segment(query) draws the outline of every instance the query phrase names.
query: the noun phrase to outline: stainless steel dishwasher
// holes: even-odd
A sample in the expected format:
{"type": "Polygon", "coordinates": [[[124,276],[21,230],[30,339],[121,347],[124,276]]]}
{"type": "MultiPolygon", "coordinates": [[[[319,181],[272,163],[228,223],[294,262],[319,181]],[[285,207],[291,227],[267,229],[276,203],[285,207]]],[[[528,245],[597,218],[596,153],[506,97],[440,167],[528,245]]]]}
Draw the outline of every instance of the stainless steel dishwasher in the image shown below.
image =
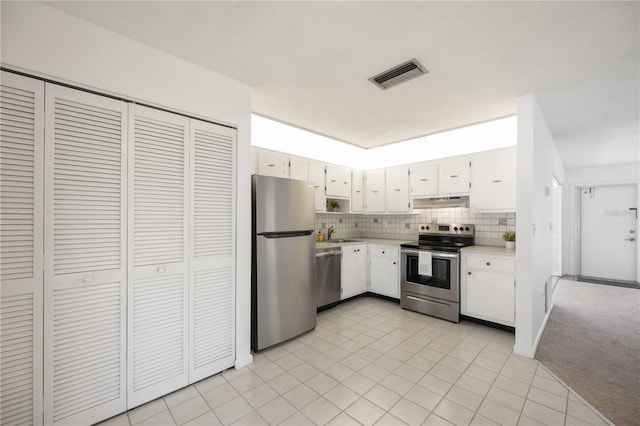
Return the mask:
{"type": "Polygon", "coordinates": [[[317,307],[321,307],[339,301],[341,297],[341,265],[342,253],[340,247],[329,247],[316,250],[316,278],[317,300],[317,307]]]}

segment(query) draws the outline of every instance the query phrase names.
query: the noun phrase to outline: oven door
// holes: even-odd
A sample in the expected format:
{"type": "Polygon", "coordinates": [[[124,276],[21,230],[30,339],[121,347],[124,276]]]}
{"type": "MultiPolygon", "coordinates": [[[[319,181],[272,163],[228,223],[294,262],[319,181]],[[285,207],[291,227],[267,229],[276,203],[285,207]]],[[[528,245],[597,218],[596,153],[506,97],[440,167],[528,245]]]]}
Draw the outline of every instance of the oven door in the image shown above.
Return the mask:
{"type": "Polygon", "coordinates": [[[432,276],[420,275],[418,272],[418,258],[419,250],[405,249],[401,249],[401,287],[403,292],[407,292],[419,295],[428,296],[453,302],[459,302],[459,254],[443,252],[431,251],[432,255],[432,276]]]}

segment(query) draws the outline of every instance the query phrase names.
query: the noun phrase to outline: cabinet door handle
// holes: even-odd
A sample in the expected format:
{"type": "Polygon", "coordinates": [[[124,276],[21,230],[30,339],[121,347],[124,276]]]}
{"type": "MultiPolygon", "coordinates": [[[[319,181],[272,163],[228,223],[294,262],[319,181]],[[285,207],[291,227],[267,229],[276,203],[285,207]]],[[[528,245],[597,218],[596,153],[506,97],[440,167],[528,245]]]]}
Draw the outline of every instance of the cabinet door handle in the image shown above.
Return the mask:
{"type": "Polygon", "coordinates": [[[502,182],[502,180],[493,180],[492,183],[498,183],[502,182]]]}
{"type": "Polygon", "coordinates": [[[382,251],[382,254],[385,254],[385,251],[382,251]]]}
{"type": "Polygon", "coordinates": [[[320,186],[319,185],[315,185],[314,188],[319,188],[320,186]]]}
{"type": "Polygon", "coordinates": [[[375,190],[371,192],[375,193],[379,193],[378,192],[377,190],[375,190]]]}
{"type": "Polygon", "coordinates": [[[396,262],[394,260],[393,264],[396,265],[396,262]]]}
{"type": "Polygon", "coordinates": [[[268,164],[268,167],[275,167],[275,164],[268,164]]]}
{"type": "Polygon", "coordinates": [[[332,179],[331,182],[336,182],[336,180],[334,179],[332,179]]]}
{"type": "Polygon", "coordinates": [[[457,175],[452,175],[449,177],[453,178],[457,178],[459,176],[457,175]]]}
{"type": "Polygon", "coordinates": [[[356,193],[360,193],[361,191],[360,190],[356,190],[356,193]]]}
{"type": "Polygon", "coordinates": [[[420,181],[425,182],[429,180],[425,178],[421,178],[423,179],[420,179],[420,181]]]}
{"type": "Polygon", "coordinates": [[[468,275],[472,275],[472,272],[468,272],[468,275]]]}
{"type": "Polygon", "coordinates": [[[492,264],[490,262],[486,262],[486,265],[489,266],[492,264]]]}
{"type": "Polygon", "coordinates": [[[345,182],[347,181],[343,182],[343,184],[348,184],[350,182],[345,182]]]}
{"type": "Polygon", "coordinates": [[[394,189],[394,191],[398,192],[401,190],[399,189],[394,189]]]}

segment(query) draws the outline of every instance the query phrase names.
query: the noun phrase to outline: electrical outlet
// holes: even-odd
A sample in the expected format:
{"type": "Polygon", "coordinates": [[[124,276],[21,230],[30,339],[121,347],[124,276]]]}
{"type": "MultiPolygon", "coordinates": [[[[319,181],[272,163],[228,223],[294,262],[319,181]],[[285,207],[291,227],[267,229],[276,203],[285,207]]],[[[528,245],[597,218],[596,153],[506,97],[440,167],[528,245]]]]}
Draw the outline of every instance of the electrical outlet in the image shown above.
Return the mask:
{"type": "Polygon", "coordinates": [[[501,226],[507,226],[507,219],[505,218],[500,218],[498,221],[498,225],[501,226]]]}
{"type": "Polygon", "coordinates": [[[378,223],[378,219],[376,218],[374,218],[373,221],[373,223],[378,223]]]}
{"type": "Polygon", "coordinates": [[[410,229],[410,224],[409,223],[405,223],[405,229],[410,229]]]}

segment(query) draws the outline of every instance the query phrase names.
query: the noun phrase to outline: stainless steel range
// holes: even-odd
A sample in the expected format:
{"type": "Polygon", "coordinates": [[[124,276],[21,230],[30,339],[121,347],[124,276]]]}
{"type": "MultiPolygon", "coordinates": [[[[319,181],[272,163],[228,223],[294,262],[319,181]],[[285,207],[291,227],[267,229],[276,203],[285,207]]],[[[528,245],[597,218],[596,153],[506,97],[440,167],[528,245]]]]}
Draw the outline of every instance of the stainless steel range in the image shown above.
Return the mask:
{"type": "Polygon", "coordinates": [[[474,225],[461,224],[422,224],[418,226],[419,240],[415,242],[401,245],[401,306],[406,309],[415,311],[459,323],[460,283],[459,277],[460,249],[473,244],[474,225]]]}

